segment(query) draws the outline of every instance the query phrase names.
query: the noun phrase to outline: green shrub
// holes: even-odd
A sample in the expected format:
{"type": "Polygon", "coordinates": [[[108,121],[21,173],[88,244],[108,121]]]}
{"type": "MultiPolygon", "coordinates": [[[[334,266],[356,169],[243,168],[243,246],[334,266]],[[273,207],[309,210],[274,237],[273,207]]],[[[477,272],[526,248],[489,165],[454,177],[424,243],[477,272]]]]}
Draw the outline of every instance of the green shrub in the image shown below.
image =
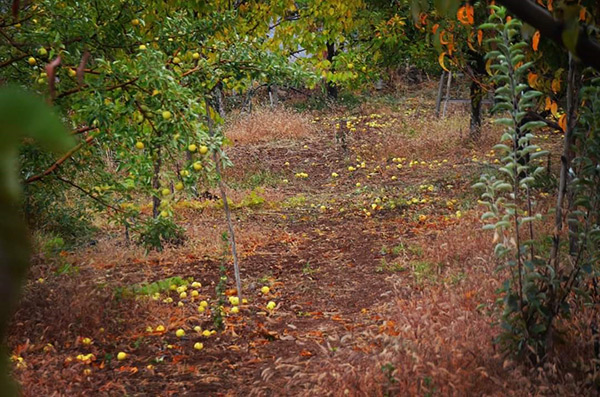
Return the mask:
{"type": "Polygon", "coordinates": [[[148,250],[156,249],[154,250],[162,251],[165,244],[178,245],[183,244],[185,237],[185,233],[184,229],[177,225],[169,218],[161,216],[157,218],[150,218],[142,227],[139,239],[139,244],[143,245],[148,250]]]}

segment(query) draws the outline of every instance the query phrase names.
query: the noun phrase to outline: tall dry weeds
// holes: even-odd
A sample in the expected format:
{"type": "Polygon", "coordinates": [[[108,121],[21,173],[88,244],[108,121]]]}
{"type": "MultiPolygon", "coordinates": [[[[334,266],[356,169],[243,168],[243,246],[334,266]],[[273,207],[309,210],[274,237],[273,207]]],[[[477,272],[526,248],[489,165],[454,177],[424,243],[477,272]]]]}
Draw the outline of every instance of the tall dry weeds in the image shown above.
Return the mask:
{"type": "Polygon", "coordinates": [[[231,121],[225,126],[225,136],[229,139],[236,145],[240,145],[286,139],[296,139],[304,137],[314,133],[316,129],[309,116],[285,108],[279,107],[277,108],[261,108],[248,115],[246,114],[239,114],[233,117],[231,121]]]}

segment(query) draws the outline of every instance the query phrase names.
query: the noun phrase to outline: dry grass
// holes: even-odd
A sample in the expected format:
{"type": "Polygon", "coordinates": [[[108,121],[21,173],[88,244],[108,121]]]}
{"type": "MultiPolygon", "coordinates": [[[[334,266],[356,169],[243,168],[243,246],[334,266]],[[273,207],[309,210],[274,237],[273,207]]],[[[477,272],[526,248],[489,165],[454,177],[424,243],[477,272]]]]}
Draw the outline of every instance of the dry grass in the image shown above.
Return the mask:
{"type": "MultiPolygon", "coordinates": [[[[410,153],[412,159],[429,160],[435,158],[469,155],[469,150],[475,146],[468,140],[469,128],[469,114],[462,111],[457,111],[444,118],[437,118],[429,112],[427,114],[418,112],[402,117],[400,122],[394,124],[380,150],[384,154],[388,152],[392,153],[397,152],[400,147],[404,153],[410,153]],[[408,138],[414,131],[418,131],[418,138],[408,138]]],[[[482,126],[482,135],[476,146],[480,148],[491,147],[498,139],[498,128],[487,124],[482,126]]]]}
{"type": "Polygon", "coordinates": [[[502,281],[502,276],[494,272],[494,260],[490,252],[489,237],[481,233],[479,221],[474,217],[458,227],[446,230],[436,238],[443,243],[425,252],[425,256],[433,260],[452,261],[447,273],[463,272],[467,277],[456,283],[430,283],[416,291],[406,286],[406,279],[399,277],[395,289],[395,302],[381,306],[382,325],[378,328],[352,337],[364,340],[362,349],[342,349],[330,358],[315,358],[305,365],[297,367],[298,372],[287,384],[286,390],[294,390],[297,395],[350,396],[474,395],[495,396],[565,395],[582,395],[589,392],[593,374],[584,379],[575,375],[573,363],[594,368],[589,359],[581,361],[583,357],[588,357],[591,346],[589,331],[583,326],[577,327],[581,332],[562,341],[559,354],[542,368],[532,368],[518,363],[504,355],[492,341],[499,329],[491,323],[496,315],[490,316],[496,297],[495,291],[502,281]]]}
{"type": "Polygon", "coordinates": [[[315,128],[308,116],[285,108],[260,108],[249,115],[243,114],[239,114],[228,123],[225,128],[225,136],[235,143],[235,145],[240,145],[286,139],[296,139],[304,137],[315,132],[315,128]]]}

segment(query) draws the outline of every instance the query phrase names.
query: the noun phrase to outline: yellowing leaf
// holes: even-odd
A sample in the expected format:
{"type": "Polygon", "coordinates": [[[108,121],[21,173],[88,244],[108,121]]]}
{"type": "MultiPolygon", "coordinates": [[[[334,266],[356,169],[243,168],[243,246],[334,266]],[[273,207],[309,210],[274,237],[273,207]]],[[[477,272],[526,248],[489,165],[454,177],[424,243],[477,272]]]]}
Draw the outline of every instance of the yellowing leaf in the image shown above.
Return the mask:
{"type": "Polygon", "coordinates": [[[567,119],[566,114],[563,114],[559,117],[558,122],[559,125],[563,131],[564,132],[566,132],[567,126],[567,119]]]}
{"type": "Polygon", "coordinates": [[[481,46],[482,44],[483,36],[483,32],[482,30],[478,30],[477,35],[477,40],[479,45],[481,46]]]}
{"type": "Polygon", "coordinates": [[[538,31],[536,31],[533,36],[532,41],[532,47],[534,51],[538,51],[539,42],[540,38],[540,32],[538,31]]]}
{"type": "Polygon", "coordinates": [[[445,38],[447,33],[445,30],[442,30],[441,34],[440,32],[440,42],[443,46],[444,45],[448,44],[448,40],[445,38]]]}
{"type": "Polygon", "coordinates": [[[538,79],[538,75],[532,72],[529,72],[528,77],[528,83],[530,87],[535,88],[535,87],[537,84],[538,79]]]}
{"type": "Polygon", "coordinates": [[[491,58],[487,60],[485,65],[485,69],[488,74],[488,75],[492,76],[493,74],[491,70],[492,59],[491,58]]]}
{"type": "Polygon", "coordinates": [[[586,22],[586,17],[587,11],[585,7],[581,7],[580,10],[579,16],[579,20],[584,22],[585,20],[586,22]]]}
{"type": "Polygon", "coordinates": [[[449,72],[449,69],[445,66],[444,61],[445,55],[446,57],[446,52],[442,52],[439,56],[438,61],[440,65],[445,71],[449,72]]]}
{"type": "Polygon", "coordinates": [[[552,80],[551,87],[552,90],[555,94],[559,92],[561,88],[561,83],[560,79],[556,78],[552,80]]]}
{"type": "Polygon", "coordinates": [[[550,110],[550,109],[552,105],[552,101],[550,97],[546,97],[545,102],[545,110],[550,110]]]}
{"type": "Polygon", "coordinates": [[[552,101],[552,103],[550,107],[550,110],[554,117],[558,118],[559,117],[558,112],[558,104],[556,102],[552,101]]]}
{"type": "Polygon", "coordinates": [[[472,41],[470,37],[469,38],[467,41],[467,44],[470,49],[475,52],[477,52],[477,51],[474,47],[472,43],[472,41]]]}
{"type": "Polygon", "coordinates": [[[468,4],[466,4],[466,5],[459,8],[457,14],[457,19],[464,25],[473,25],[474,21],[474,9],[472,5],[468,4]]]}

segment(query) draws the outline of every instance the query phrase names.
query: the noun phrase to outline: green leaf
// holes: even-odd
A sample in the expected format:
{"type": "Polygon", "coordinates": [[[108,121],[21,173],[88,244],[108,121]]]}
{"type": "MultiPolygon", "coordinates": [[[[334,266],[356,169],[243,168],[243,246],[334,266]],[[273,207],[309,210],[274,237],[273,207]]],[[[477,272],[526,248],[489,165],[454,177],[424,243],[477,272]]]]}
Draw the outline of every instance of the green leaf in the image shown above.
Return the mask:
{"type": "Polygon", "coordinates": [[[461,2],[458,0],[434,0],[434,5],[439,14],[443,16],[450,17],[455,17],[457,11],[459,7],[461,2]]]}

